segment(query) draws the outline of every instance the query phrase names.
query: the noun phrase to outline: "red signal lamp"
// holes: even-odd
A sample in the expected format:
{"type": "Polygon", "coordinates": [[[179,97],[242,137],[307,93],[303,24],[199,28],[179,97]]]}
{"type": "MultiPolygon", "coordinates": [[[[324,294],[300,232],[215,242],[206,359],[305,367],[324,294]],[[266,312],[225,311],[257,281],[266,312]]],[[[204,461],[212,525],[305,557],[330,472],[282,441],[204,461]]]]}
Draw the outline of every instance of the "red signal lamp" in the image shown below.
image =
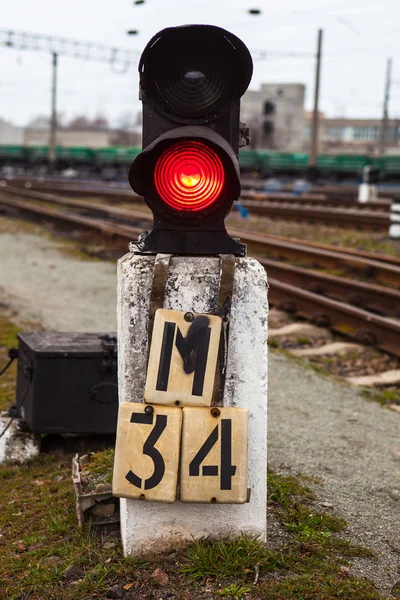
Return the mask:
{"type": "Polygon", "coordinates": [[[165,150],[158,159],[155,166],[154,179],[156,190],[164,202],[174,210],[194,212],[205,210],[218,200],[224,185],[224,169],[221,159],[215,151],[202,142],[194,141],[184,141],[175,144],[165,150]]]}
{"type": "Polygon", "coordinates": [[[238,163],[235,153],[229,143],[220,135],[209,128],[201,126],[187,126],[173,129],[164,133],[145,148],[134,160],[129,173],[129,181],[132,188],[136,193],[143,196],[145,201],[153,213],[154,221],[153,231],[148,235],[143,245],[143,251],[170,252],[184,254],[209,254],[228,253],[244,255],[246,247],[229,237],[225,228],[224,219],[231,209],[234,201],[238,199],[241,190],[238,163]]]}

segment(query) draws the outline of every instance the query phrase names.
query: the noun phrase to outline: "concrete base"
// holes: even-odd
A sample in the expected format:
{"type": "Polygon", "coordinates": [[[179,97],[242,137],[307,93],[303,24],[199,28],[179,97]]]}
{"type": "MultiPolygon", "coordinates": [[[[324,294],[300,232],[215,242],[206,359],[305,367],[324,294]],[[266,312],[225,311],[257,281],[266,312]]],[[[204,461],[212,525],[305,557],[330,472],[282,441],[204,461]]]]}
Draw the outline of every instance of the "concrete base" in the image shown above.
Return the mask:
{"type": "MultiPolygon", "coordinates": [[[[266,537],[266,479],[267,455],[266,451],[267,363],[267,297],[266,274],[262,266],[252,258],[237,258],[236,263],[234,290],[231,313],[227,368],[223,404],[228,407],[243,407],[249,410],[248,485],[250,489],[250,502],[241,505],[205,504],[183,504],[178,501],[172,504],[165,504],[121,499],[121,532],[125,555],[152,550],[164,550],[175,546],[184,541],[205,536],[218,537],[248,533],[258,535],[264,541],[266,537]]],[[[148,256],[131,253],[120,259],[118,267],[118,332],[119,398],[121,402],[143,402],[147,362],[147,334],[149,301],[155,260],[169,260],[167,255],[148,256]]],[[[178,310],[211,313],[216,309],[219,288],[220,262],[218,257],[171,257],[164,308],[178,310]]]]}
{"type": "MultiPolygon", "coordinates": [[[[40,436],[36,434],[28,432],[18,431],[15,420],[7,430],[5,434],[0,439],[0,463],[23,463],[36,456],[40,453],[40,436]]],[[[0,414],[0,434],[10,421],[10,417],[4,412],[0,414]]]]}

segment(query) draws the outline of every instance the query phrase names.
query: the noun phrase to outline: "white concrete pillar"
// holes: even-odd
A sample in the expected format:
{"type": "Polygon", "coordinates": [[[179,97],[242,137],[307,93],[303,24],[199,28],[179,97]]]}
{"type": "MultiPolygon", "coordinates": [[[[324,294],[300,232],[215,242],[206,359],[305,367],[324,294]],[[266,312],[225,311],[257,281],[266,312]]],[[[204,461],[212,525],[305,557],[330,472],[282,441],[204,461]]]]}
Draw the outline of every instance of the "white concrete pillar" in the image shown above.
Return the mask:
{"type": "Polygon", "coordinates": [[[362,183],[359,187],[358,194],[358,202],[362,203],[366,203],[372,201],[377,201],[378,195],[377,186],[370,184],[366,183],[362,183]]]}
{"type": "Polygon", "coordinates": [[[391,207],[390,223],[389,230],[389,234],[392,239],[400,240],[400,200],[393,200],[391,207]]]}
{"type": "MultiPolygon", "coordinates": [[[[169,504],[121,499],[121,533],[125,555],[146,551],[171,548],[183,541],[204,536],[217,537],[247,533],[258,535],[264,541],[266,537],[266,479],[267,457],[266,449],[267,369],[267,297],[266,274],[262,266],[253,258],[237,258],[236,263],[230,325],[227,368],[223,402],[225,407],[240,407],[248,409],[248,487],[250,491],[250,502],[243,504],[184,504],[179,501],[169,504]]],[[[147,336],[149,301],[155,260],[169,260],[167,255],[149,256],[132,252],[120,259],[118,267],[118,338],[119,402],[143,402],[147,363],[148,340],[147,336]]],[[[163,308],[212,314],[216,308],[218,295],[220,261],[218,257],[171,257],[163,308]]]]}

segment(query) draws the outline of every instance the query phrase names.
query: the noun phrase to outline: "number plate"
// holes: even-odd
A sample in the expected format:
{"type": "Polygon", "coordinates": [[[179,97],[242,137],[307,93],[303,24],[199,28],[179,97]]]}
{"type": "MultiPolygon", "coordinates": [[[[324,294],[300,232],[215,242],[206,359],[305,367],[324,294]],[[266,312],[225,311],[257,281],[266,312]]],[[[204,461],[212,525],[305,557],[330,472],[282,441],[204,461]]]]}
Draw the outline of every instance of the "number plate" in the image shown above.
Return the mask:
{"type": "Polygon", "coordinates": [[[143,403],[135,403],[125,402],[120,404],[119,409],[113,480],[113,495],[121,497],[153,501],[174,502],[176,498],[177,477],[179,464],[179,455],[182,415],[181,409],[177,408],[156,406],[152,407],[143,403]]]}
{"type": "Polygon", "coordinates": [[[247,431],[248,415],[247,410],[239,408],[218,408],[183,408],[183,417],[180,480],[180,498],[182,502],[191,502],[244,503],[247,499],[247,450],[248,436],[247,431]]]}
{"type": "Polygon", "coordinates": [[[219,347],[222,319],[217,316],[160,309],[156,311],[151,345],[145,390],[145,401],[151,403],[187,406],[210,406],[212,398],[219,347]],[[184,314],[194,316],[193,320],[186,320],[184,314]]]}

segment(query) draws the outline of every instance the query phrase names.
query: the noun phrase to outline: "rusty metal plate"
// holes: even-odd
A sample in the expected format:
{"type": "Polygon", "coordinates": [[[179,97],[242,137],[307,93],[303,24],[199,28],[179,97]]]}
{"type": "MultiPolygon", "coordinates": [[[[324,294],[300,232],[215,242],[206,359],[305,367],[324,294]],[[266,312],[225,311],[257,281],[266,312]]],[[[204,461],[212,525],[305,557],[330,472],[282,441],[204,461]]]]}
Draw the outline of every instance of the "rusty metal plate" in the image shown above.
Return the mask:
{"type": "Polygon", "coordinates": [[[151,501],[174,502],[176,498],[177,479],[179,463],[179,454],[182,418],[182,410],[178,408],[147,405],[143,403],[135,403],[125,402],[120,404],[119,409],[112,492],[114,496],[151,501]]]}
{"type": "Polygon", "coordinates": [[[146,402],[151,403],[181,406],[210,406],[212,398],[219,348],[222,319],[213,315],[160,309],[156,311],[150,351],[148,369],[144,397],[146,402]]]}
{"type": "Polygon", "coordinates": [[[183,408],[183,417],[180,480],[180,501],[185,502],[224,503],[245,503],[247,499],[248,410],[240,408],[183,408]]]}

